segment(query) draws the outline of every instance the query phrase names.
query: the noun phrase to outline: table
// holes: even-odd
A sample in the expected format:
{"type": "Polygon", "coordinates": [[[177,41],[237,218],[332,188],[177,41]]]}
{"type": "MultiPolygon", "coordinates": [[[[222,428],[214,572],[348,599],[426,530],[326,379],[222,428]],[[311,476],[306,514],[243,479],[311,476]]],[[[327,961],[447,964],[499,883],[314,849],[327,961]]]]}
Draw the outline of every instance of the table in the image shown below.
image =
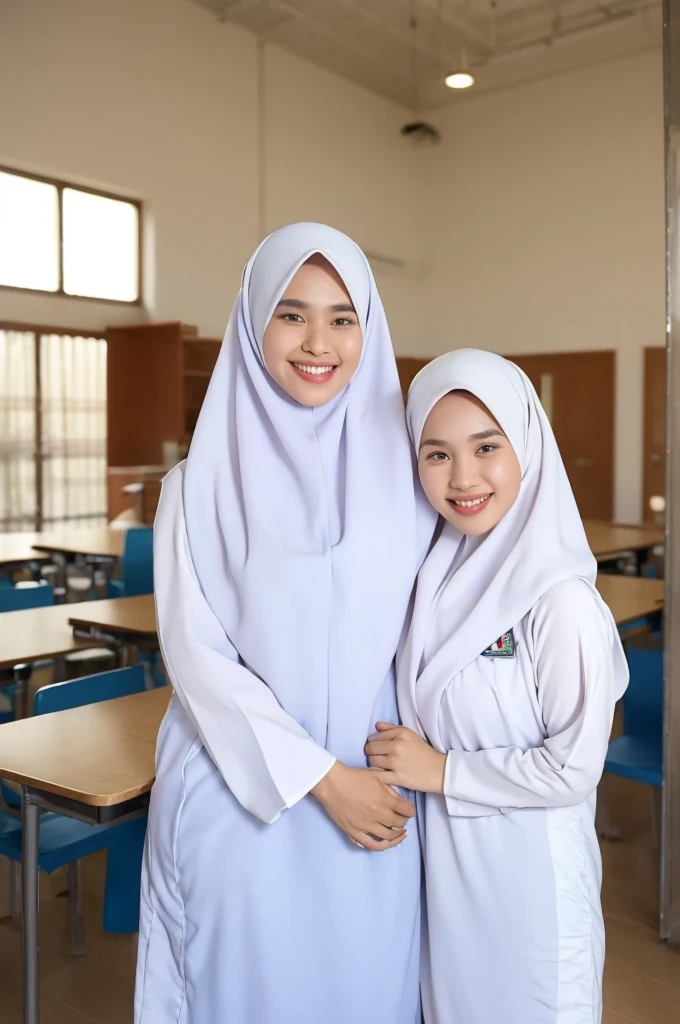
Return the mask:
{"type": "Polygon", "coordinates": [[[156,636],[153,595],[133,597],[59,605],[5,613],[0,617],[0,668],[10,667],[19,663],[45,660],[97,645],[97,630],[100,636],[106,632],[106,639],[117,643],[129,641],[134,637],[149,639],[156,636]]]}
{"type": "Polygon", "coordinates": [[[664,543],[664,531],[661,527],[650,525],[622,525],[593,520],[584,520],[584,526],[590,547],[598,562],[614,560],[628,550],[636,553],[639,571],[650,548],[664,543]]]}
{"type": "Polygon", "coordinates": [[[143,595],[134,597],[84,602],[70,606],[69,622],[73,628],[74,637],[88,645],[96,644],[117,647],[119,654],[119,661],[122,666],[135,663],[137,647],[157,650],[157,632],[154,595],[143,595]]]}
{"type": "Polygon", "coordinates": [[[612,611],[616,624],[620,627],[628,623],[663,611],[664,597],[664,584],[662,580],[631,576],[603,574],[597,576],[597,587],[601,595],[612,611]]]}
{"type": "Polygon", "coordinates": [[[0,537],[0,571],[9,572],[30,563],[35,563],[48,560],[47,554],[37,552],[34,548],[35,541],[40,539],[40,534],[34,533],[2,533],[0,537]]]}
{"type": "Polygon", "coordinates": [[[51,533],[47,532],[35,535],[34,547],[40,551],[72,558],[79,556],[96,560],[116,560],[121,557],[125,531],[103,527],[84,529],[64,529],[51,533]]]}
{"type": "Polygon", "coordinates": [[[0,725],[0,776],[22,786],[23,866],[23,959],[24,1024],[39,1024],[38,883],[39,814],[44,810],[51,810],[97,825],[102,825],[145,813],[155,772],[155,749],[157,733],[172,693],[168,686],[140,694],[0,725]]]}
{"type": "Polygon", "coordinates": [[[37,550],[51,554],[57,568],[55,596],[62,598],[66,593],[67,581],[66,566],[80,558],[91,564],[111,565],[122,556],[125,530],[117,530],[104,527],[100,528],[77,529],[68,528],[53,532],[36,535],[34,546],[37,550]]]}

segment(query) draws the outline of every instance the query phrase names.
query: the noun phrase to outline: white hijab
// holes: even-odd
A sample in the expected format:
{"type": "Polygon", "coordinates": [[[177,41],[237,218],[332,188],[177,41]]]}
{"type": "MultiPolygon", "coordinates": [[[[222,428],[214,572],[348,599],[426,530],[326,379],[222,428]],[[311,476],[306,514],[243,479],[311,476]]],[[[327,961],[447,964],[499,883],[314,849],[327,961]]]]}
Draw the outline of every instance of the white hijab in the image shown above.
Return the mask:
{"type": "Polygon", "coordinates": [[[202,592],[245,666],[268,685],[283,709],[323,747],[350,764],[366,764],[363,749],[378,694],[391,669],[417,570],[432,534],[434,519],[416,483],[396,365],[386,318],[367,259],[353,240],[329,226],[302,222],[280,229],[267,238],[249,260],[196,428],[186,466],[184,500],[189,547],[202,592]],[[312,409],[297,403],[277,385],[264,365],[262,338],[275,306],[297,270],[314,254],[321,254],[336,268],[352,299],[364,334],[360,365],[349,385],[326,406],[312,409]]]}
{"type": "Polygon", "coordinates": [[[429,738],[437,735],[438,702],[433,697],[498,638],[516,626],[552,586],[573,576],[584,580],[597,596],[599,609],[610,625],[617,675],[617,699],[622,695],[628,680],[627,665],[613,617],[595,588],[597,564],[591,551],[553,431],[530,380],[516,365],[488,351],[459,350],[443,355],[427,365],[413,380],[407,401],[407,424],[417,453],[426,419],[437,401],[453,390],[465,390],[481,400],[506,434],[518,458],[522,475],[519,494],[514,505],[491,532],[480,538],[467,538],[447,521],[419,575],[411,626],[399,660],[399,691],[411,694],[408,703],[424,710],[419,722],[407,722],[416,729],[420,724],[429,738]]]}

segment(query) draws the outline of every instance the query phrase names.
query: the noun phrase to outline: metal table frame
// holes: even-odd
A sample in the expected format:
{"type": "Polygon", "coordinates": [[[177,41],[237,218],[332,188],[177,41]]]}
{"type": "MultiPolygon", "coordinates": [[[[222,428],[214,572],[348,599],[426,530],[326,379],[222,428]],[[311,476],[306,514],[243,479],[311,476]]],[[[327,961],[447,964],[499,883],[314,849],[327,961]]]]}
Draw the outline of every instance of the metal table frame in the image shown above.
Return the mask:
{"type": "Polygon", "coordinates": [[[146,793],[117,805],[101,806],[89,805],[28,786],[22,786],[22,904],[23,912],[22,929],[23,951],[23,1024],[40,1024],[39,998],[39,885],[38,878],[39,826],[40,814],[44,811],[53,811],[93,825],[104,825],[140,816],[146,812],[151,794],[146,793]]]}

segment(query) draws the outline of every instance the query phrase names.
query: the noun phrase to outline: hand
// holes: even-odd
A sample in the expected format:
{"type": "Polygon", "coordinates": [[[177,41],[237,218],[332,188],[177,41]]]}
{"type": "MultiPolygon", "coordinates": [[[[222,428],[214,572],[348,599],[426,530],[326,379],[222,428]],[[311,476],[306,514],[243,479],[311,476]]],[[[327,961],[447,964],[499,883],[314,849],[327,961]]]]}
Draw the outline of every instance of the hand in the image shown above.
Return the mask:
{"type": "Polygon", "coordinates": [[[369,769],[352,769],[337,760],[331,769],[311,791],[332,819],[357,845],[370,850],[383,851],[400,844],[407,835],[405,826],[416,813],[413,805],[402,797],[385,781],[384,773],[369,769]]]}
{"type": "Polygon", "coordinates": [[[403,726],[395,726],[380,721],[376,725],[378,733],[370,738],[365,748],[369,763],[373,768],[383,768],[386,780],[391,785],[422,792],[443,793],[446,762],[446,755],[437,751],[413,731],[403,726]]]}

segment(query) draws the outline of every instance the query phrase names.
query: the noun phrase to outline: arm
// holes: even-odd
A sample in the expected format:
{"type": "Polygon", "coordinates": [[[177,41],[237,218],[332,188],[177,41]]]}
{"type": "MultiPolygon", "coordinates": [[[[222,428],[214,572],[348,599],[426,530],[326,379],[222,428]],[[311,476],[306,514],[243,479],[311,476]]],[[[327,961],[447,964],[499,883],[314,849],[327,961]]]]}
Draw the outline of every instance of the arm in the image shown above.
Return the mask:
{"type": "Polygon", "coordinates": [[[531,615],[530,626],[534,649],[534,666],[541,709],[547,735],[542,745],[526,750],[516,747],[481,750],[476,752],[450,751],[447,756],[444,787],[449,813],[457,815],[459,803],[468,801],[505,810],[567,806],[579,804],[594,791],[601,777],[611,729],[615,703],[613,639],[596,597],[581,581],[574,580],[560,585],[544,596],[531,615]]]}
{"type": "Polygon", "coordinates": [[[615,702],[612,638],[595,596],[580,581],[570,581],[544,597],[534,610],[531,621],[539,699],[547,735],[541,746],[526,750],[516,747],[485,749],[473,752],[454,750],[442,755],[409,729],[378,723],[379,734],[366,745],[370,764],[387,770],[391,783],[426,792],[444,793],[449,815],[475,817],[517,809],[565,806],[580,803],[592,793],[600,779],[609,740],[615,702]]]}
{"type": "Polygon", "coordinates": [[[349,768],[339,762],[286,713],[267,684],[239,663],[237,652],[204,597],[192,563],[184,518],[181,467],[177,467],[164,481],[154,532],[154,567],[158,632],[163,657],[175,692],[223,778],[244,808],[268,824],[310,792],[320,801],[333,821],[357,842],[370,849],[383,850],[399,843],[406,833],[390,831],[392,827],[401,827],[414,812],[412,806],[389,787],[379,773],[349,768]]]}

